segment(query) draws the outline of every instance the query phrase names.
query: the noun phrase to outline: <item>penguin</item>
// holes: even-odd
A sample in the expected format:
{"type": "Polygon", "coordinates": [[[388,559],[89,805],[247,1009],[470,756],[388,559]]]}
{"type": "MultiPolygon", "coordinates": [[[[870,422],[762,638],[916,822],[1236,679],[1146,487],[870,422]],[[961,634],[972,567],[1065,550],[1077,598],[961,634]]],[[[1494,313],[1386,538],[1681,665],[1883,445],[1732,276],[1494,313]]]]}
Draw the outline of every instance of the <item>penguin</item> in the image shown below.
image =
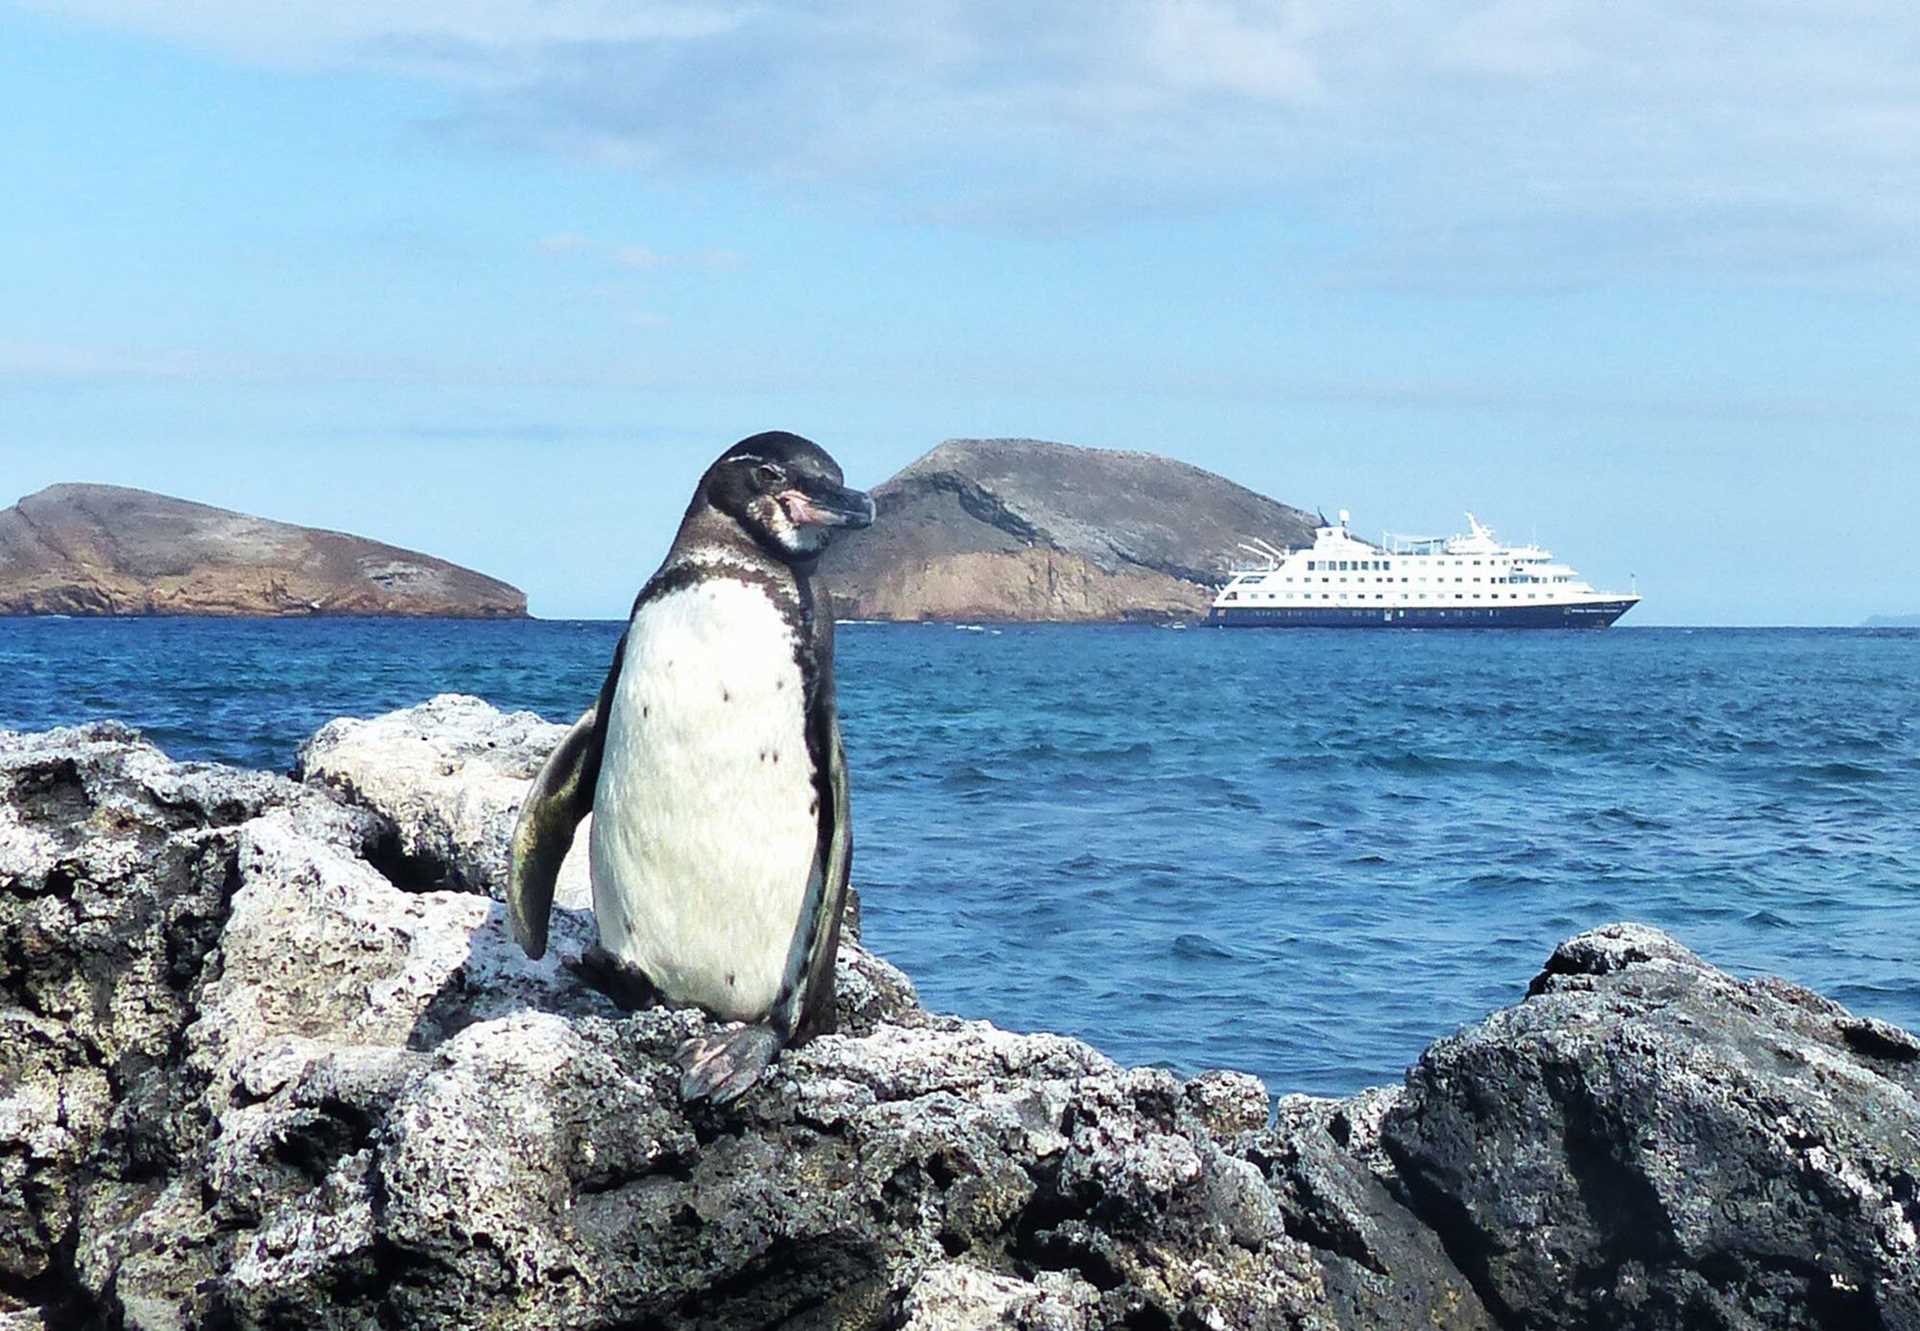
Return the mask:
{"type": "Polygon", "coordinates": [[[511,843],[507,907],[512,936],[533,959],[544,955],[556,877],[582,819],[592,811],[589,861],[598,944],[582,962],[614,979],[630,998],[700,1008],[726,1026],[681,1048],[682,1098],[726,1103],[748,1090],[781,1050],[834,1028],[834,966],[852,851],[846,765],[835,704],[832,608],[817,603],[810,576],[836,529],[867,527],[876,516],[872,497],[844,485],[842,470],[819,445],[791,433],[769,432],[745,438],[722,453],[699,481],[666,558],[638,594],[598,698],[566,735],[538,773],[520,809],[511,843]]]}

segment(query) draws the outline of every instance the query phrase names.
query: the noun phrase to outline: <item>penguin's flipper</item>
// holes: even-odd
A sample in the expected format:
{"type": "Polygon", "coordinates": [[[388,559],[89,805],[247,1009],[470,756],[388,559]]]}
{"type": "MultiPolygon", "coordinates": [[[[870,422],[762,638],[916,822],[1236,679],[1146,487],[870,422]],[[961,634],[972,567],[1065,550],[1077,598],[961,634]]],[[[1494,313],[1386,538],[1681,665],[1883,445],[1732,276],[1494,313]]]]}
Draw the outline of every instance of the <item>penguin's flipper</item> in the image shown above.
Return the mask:
{"type": "Polygon", "coordinates": [[[613,691],[623,663],[625,636],[615,650],[612,665],[595,705],[584,713],[541,767],[521,805],[511,840],[506,906],[512,935],[529,956],[538,959],[545,954],[551,907],[558,875],[579,824],[591,810],[602,760],[613,691]]]}
{"type": "Polygon", "coordinates": [[[788,1019],[795,1043],[835,1030],[835,966],[849,883],[852,843],[846,758],[836,711],[829,711],[824,718],[825,804],[819,863],[821,897],[797,988],[798,1002],[788,1019]]]}
{"type": "Polygon", "coordinates": [[[690,1102],[705,1098],[717,1105],[726,1104],[744,1094],[774,1060],[785,1042],[770,1024],[730,1025],[711,1035],[688,1040],[680,1049],[679,1061],[684,1073],[679,1087],[683,1102],[690,1102]]]}

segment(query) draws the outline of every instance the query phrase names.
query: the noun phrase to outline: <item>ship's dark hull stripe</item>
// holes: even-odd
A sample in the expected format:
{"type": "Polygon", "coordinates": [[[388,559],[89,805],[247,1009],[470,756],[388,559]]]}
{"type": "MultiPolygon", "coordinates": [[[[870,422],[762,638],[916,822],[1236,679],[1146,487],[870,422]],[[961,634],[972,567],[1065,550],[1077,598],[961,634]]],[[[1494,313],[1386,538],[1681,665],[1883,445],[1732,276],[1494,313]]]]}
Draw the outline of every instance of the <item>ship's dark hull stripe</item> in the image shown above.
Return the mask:
{"type": "Polygon", "coordinates": [[[1489,628],[1605,628],[1632,608],[1629,600],[1576,605],[1432,608],[1296,607],[1234,606],[1211,608],[1208,623],[1222,627],[1308,627],[1462,629],[1489,628]]]}

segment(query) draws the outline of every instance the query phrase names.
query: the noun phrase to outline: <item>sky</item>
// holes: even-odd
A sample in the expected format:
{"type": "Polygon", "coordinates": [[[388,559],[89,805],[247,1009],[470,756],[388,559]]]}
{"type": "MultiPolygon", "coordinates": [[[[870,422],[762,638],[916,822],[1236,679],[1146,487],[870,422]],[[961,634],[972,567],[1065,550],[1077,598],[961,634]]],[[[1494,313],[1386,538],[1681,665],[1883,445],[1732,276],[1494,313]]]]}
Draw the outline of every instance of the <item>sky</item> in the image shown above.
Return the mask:
{"type": "Polygon", "coordinates": [[[1865,0],[1478,0],[1098,0],[769,4],[630,0],[246,0],[0,0],[0,505],[60,480],[120,483],[426,550],[514,582],[542,617],[618,617],[661,556],[696,478],[729,442],[762,429],[793,429],[827,446],[855,485],[874,486],[946,437],[1017,436],[1170,454],[1300,507],[1348,508],[1362,533],[1460,531],[1469,508],[1507,537],[1539,539],[1599,584],[1643,593],[1629,624],[1838,624],[1920,608],[1920,543],[1910,536],[1920,454],[1920,8],[1865,0]]]}

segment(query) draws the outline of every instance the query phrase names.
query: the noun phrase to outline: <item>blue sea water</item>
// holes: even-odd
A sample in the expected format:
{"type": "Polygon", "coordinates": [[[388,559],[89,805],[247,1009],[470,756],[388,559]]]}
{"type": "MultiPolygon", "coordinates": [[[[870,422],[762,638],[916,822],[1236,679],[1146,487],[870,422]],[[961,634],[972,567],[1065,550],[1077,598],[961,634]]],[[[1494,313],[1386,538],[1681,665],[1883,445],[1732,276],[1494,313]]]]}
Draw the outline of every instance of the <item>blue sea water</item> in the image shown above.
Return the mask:
{"type": "MultiPolygon", "coordinates": [[[[1394,1080],[1427,1042],[1518,998],[1557,940],[1617,918],[1652,922],[1736,973],[1775,972],[1908,1028],[1920,1024],[1920,632],[1614,629],[1607,632],[1430,634],[851,624],[840,629],[840,696],[853,777],[856,861],[870,944],[909,971],[931,1005],[1016,1028],[1074,1032],[1127,1062],[1250,1070],[1278,1091],[1341,1093],[1394,1080]]],[[[299,741],[333,715],[375,713],[453,690],[570,721],[592,698],[621,625],[612,623],[0,619],[0,728],[34,729],[96,717],[124,718],[174,755],[285,770],[299,741]]]]}

